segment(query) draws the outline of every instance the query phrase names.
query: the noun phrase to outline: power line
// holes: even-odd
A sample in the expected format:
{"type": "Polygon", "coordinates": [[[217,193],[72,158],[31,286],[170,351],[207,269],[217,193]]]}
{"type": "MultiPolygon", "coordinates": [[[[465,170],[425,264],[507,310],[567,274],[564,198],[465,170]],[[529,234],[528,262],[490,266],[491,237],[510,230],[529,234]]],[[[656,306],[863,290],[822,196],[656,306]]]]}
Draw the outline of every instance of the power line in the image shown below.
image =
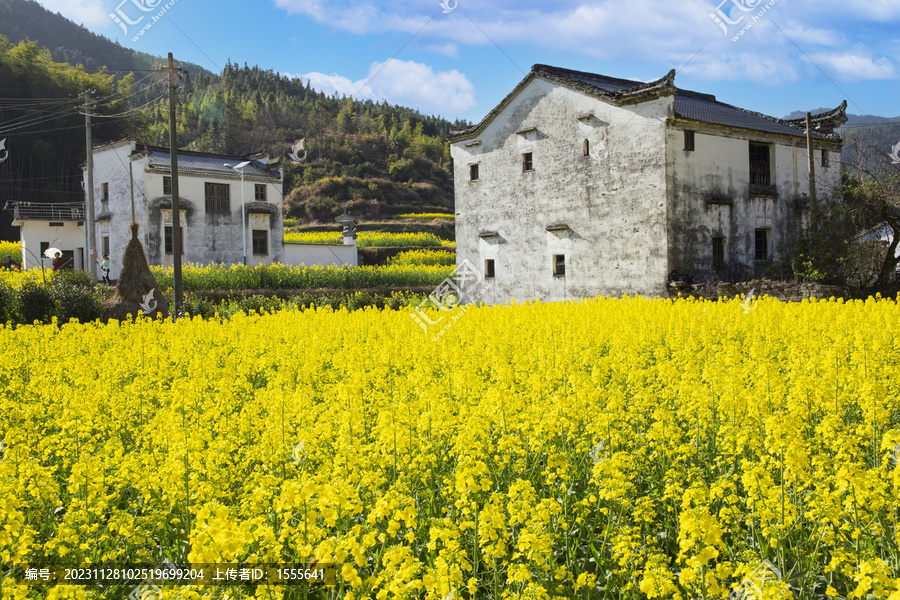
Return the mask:
{"type": "Polygon", "coordinates": [[[46,115],[29,119],[16,124],[14,126],[5,128],[0,128],[0,135],[2,135],[25,128],[51,121],[68,116],[73,116],[78,114],[78,110],[73,106],[54,115],[46,115]]]}

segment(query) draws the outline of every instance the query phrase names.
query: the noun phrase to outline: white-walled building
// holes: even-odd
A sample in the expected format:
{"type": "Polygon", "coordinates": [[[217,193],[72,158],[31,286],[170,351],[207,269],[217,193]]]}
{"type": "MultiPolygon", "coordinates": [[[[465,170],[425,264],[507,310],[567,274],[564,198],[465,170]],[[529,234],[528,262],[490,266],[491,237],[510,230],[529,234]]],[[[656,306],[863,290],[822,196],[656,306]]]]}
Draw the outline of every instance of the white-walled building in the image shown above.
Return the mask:
{"type": "MultiPolygon", "coordinates": [[[[178,157],[180,211],[183,245],[183,262],[241,264],[246,250],[246,264],[251,265],[282,261],[283,237],[282,206],[282,174],[268,165],[266,159],[254,160],[249,157],[220,155],[179,150],[178,157]],[[251,161],[244,169],[243,186],[240,172],[226,166],[236,166],[243,161],[251,161]]],[[[111,259],[111,279],[117,279],[122,253],[131,235],[133,189],[135,218],[138,223],[148,261],[152,265],[173,266],[172,206],[170,153],[168,149],[139,145],[133,140],[122,140],[94,148],[93,162],[94,206],[98,255],[109,254],[111,259]]]]}
{"type": "MultiPolygon", "coordinates": [[[[713,96],[675,88],[673,71],[656,82],[642,83],[536,64],[525,78],[481,123],[450,136],[455,188],[457,264],[467,260],[483,269],[484,281],[478,301],[500,303],[511,298],[557,300],[605,294],[664,294],[670,277],[706,280],[713,276],[768,265],[809,210],[809,182],[806,135],[801,122],[778,119],[719,102],[713,96]]],[[[833,131],[846,121],[844,105],[814,119],[814,155],[819,203],[839,196],[842,137],[833,131]]]]}
{"type": "MultiPolygon", "coordinates": [[[[180,218],[182,233],[183,263],[212,264],[242,264],[246,245],[246,263],[250,265],[280,263],[295,265],[359,265],[355,236],[345,237],[343,244],[283,244],[282,174],[261,158],[178,151],[180,218]],[[238,166],[243,162],[251,163],[244,167],[243,188],[240,171],[224,165],[238,166]],[[243,204],[245,238],[241,239],[243,204]]],[[[133,140],[121,140],[94,147],[93,164],[95,235],[97,262],[110,255],[110,279],[118,279],[125,247],[131,238],[132,194],[135,220],[140,224],[139,233],[150,265],[173,266],[172,212],[170,155],[168,149],[139,145],[133,140]]],[[[40,266],[42,253],[48,247],[58,247],[77,270],[83,268],[87,246],[84,223],[87,196],[85,192],[85,202],[60,204],[22,203],[12,206],[15,226],[19,226],[25,269],[40,266]]],[[[52,261],[46,257],[43,264],[49,267],[52,261]]],[[[86,167],[83,182],[87,186],[86,167]]]]}
{"type": "Polygon", "coordinates": [[[22,268],[27,269],[43,266],[52,267],[52,259],[44,256],[45,251],[52,247],[62,251],[64,258],[73,269],[83,269],[86,243],[84,225],[84,203],[60,203],[50,204],[42,203],[20,202],[10,207],[14,213],[12,225],[20,227],[20,234],[22,253],[22,268]]]}

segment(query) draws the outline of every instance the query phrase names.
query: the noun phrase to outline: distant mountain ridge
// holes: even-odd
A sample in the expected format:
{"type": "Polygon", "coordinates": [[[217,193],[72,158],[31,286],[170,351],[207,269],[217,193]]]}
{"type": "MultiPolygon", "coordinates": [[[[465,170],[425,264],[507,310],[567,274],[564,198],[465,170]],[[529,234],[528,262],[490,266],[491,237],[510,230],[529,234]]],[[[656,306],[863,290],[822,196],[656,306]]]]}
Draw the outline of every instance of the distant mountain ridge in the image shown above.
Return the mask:
{"type": "MultiPolygon", "coordinates": [[[[164,59],[127,48],[103,36],[95,34],[58,13],[51,12],[34,0],[0,0],[0,34],[5,35],[11,43],[17,44],[21,41],[30,41],[50,51],[55,61],[73,65],[82,64],[89,72],[104,67],[123,71],[117,73],[117,79],[132,70],[157,68],[164,59]]],[[[213,75],[210,71],[198,65],[179,61],[180,66],[194,75],[200,74],[213,75]]]]}

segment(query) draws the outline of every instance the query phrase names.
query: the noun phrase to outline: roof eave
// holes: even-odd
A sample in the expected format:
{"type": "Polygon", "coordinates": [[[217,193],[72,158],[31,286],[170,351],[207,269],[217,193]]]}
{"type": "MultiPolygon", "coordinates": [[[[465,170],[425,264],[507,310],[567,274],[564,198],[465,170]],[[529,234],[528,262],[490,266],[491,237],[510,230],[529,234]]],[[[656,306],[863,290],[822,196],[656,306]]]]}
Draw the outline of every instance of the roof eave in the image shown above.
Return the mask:
{"type": "MultiPolygon", "coordinates": [[[[733,130],[742,131],[758,135],[765,135],[774,137],[785,138],[800,139],[805,141],[806,137],[804,132],[800,131],[792,134],[773,132],[733,125],[727,125],[685,117],[676,113],[675,116],[668,119],[669,124],[682,125],[701,124],[711,128],[722,130],[733,130]]],[[[834,144],[840,147],[843,143],[842,135],[836,134],[831,134],[827,135],[814,132],[814,140],[817,142],[834,144]]]]}
{"type": "Polygon", "coordinates": [[[477,125],[451,134],[448,139],[451,143],[470,139],[480,134],[483,130],[515,97],[520,91],[538,77],[581,93],[596,97],[618,106],[642,103],[664,96],[673,95],[676,90],[674,85],[675,69],[670,70],[663,78],[645,83],[636,83],[633,87],[614,92],[609,92],[598,87],[583,83],[579,84],[561,75],[553,72],[559,69],[539,64],[533,66],[531,72],[493,109],[477,125]]]}

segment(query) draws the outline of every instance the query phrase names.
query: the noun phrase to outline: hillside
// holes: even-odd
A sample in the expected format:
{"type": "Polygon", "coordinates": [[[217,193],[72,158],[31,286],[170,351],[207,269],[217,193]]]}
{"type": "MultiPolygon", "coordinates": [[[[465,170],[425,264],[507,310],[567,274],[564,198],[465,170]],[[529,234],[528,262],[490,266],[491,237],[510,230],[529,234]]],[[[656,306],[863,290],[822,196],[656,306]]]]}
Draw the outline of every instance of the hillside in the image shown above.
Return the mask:
{"type": "MultiPolygon", "coordinates": [[[[76,65],[81,64],[89,71],[94,71],[102,67],[118,70],[119,77],[132,70],[155,68],[162,62],[162,58],[129,49],[103,36],[97,35],[57,13],[51,12],[33,0],[0,0],[0,35],[4,35],[14,44],[24,41],[31,41],[40,47],[50,51],[55,61],[76,65]]],[[[212,73],[198,65],[186,63],[182,66],[193,74],[212,73]]]]}
{"type": "MultiPolygon", "coordinates": [[[[189,71],[178,91],[178,131],[180,148],[229,154],[270,153],[285,171],[285,212],[300,221],[329,220],[346,209],[370,218],[402,212],[452,212],[453,192],[447,136],[451,128],[465,127],[468,123],[452,122],[405,107],[330,96],[312,89],[308,83],[263,69],[229,62],[218,76],[187,62],[179,65],[189,71]],[[293,143],[306,138],[307,159],[296,166],[287,158],[293,143]]],[[[9,201],[70,201],[82,198],[80,165],[84,160],[84,122],[79,94],[94,88],[95,114],[93,133],[95,145],[128,136],[149,144],[168,146],[168,108],[162,75],[118,70],[154,68],[161,59],[132,51],[48,11],[32,0],[0,0],[0,79],[4,84],[0,109],[0,136],[11,154],[0,173],[0,206],[9,201]],[[88,74],[101,65],[98,57],[116,72],[88,74]]],[[[0,218],[3,239],[16,237],[7,211],[0,218]]]]}
{"type": "MultiPolygon", "coordinates": [[[[180,94],[178,133],[180,146],[199,151],[241,154],[263,151],[278,159],[285,173],[284,197],[286,214],[301,221],[329,220],[347,209],[358,215],[371,218],[401,212],[452,212],[453,196],[449,149],[446,138],[451,128],[466,124],[423,115],[411,108],[326,95],[304,83],[258,67],[240,66],[229,61],[220,75],[198,77],[187,81],[180,94]],[[288,157],[293,143],[305,138],[306,159],[297,166],[288,157]]],[[[145,111],[146,122],[140,133],[143,140],[156,145],[168,145],[168,114],[166,105],[158,103],[145,111]]]]}

